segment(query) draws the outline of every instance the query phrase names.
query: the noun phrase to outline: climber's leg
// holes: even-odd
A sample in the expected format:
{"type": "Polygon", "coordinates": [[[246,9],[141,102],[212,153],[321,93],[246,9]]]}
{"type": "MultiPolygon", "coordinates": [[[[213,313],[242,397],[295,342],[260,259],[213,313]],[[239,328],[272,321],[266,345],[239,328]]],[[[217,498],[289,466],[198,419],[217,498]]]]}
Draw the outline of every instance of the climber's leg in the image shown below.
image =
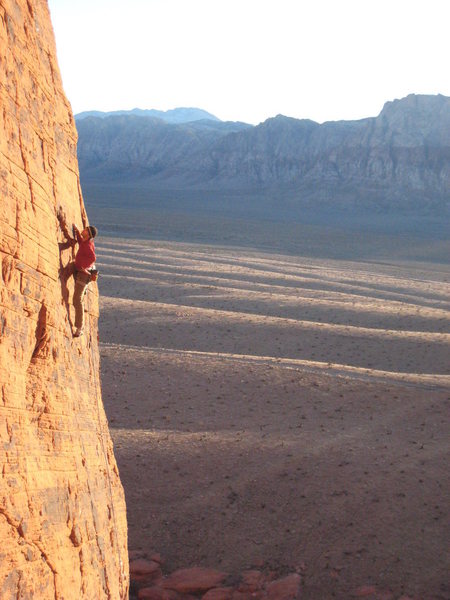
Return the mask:
{"type": "Polygon", "coordinates": [[[87,288],[87,282],[81,280],[78,276],[75,283],[75,288],[73,298],[73,303],[75,310],[75,323],[76,331],[75,335],[79,335],[82,331],[84,324],[84,311],[83,302],[84,298],[87,288]]]}

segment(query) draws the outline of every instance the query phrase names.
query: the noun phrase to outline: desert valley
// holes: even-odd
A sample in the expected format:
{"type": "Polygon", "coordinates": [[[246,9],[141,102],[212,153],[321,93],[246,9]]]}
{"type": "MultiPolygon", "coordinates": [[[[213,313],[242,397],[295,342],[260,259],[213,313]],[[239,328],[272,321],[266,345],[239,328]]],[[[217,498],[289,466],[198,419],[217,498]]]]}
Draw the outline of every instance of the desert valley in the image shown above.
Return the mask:
{"type": "MultiPolygon", "coordinates": [[[[296,572],[301,575],[301,598],[448,598],[448,476],[449,342],[448,324],[449,270],[444,262],[404,259],[420,249],[420,240],[407,237],[399,249],[401,236],[367,233],[357,250],[378,246],[377,258],[351,259],[358,237],[342,230],[299,225],[294,237],[291,223],[282,225],[279,237],[290,251],[263,248],[276,225],[234,224],[235,239],[246,240],[246,247],[230,243],[225,223],[210,227],[219,243],[174,240],[183,219],[178,215],[129,212],[127,219],[92,205],[91,214],[105,231],[115,221],[129,237],[100,237],[98,244],[102,392],[127,503],[129,547],[136,555],[162,555],[166,572],[196,565],[224,570],[232,582],[247,568],[280,575],[296,572]],[[138,239],[131,237],[127,226],[134,218],[147,232],[138,239]],[[321,257],[315,257],[314,241],[321,246],[321,257]]],[[[430,253],[442,250],[442,240],[426,241],[430,253]]]]}

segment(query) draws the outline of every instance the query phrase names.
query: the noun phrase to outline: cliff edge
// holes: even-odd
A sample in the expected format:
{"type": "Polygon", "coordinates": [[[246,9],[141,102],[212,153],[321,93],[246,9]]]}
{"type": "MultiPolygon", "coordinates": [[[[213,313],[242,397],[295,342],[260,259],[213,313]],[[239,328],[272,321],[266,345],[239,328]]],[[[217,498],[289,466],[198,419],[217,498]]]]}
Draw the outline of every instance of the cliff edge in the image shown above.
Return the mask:
{"type": "Polygon", "coordinates": [[[128,568],[125,502],[101,398],[97,325],[98,301],[96,285],[91,283],[86,302],[86,335],[79,340],[72,337],[73,314],[72,297],[74,283],[71,274],[73,250],[66,242],[66,232],[74,222],[80,227],[88,223],[80,187],[76,152],[77,136],[71,108],[64,95],[56,57],[54,38],[46,0],[0,0],[0,171],[1,193],[0,216],[0,459],[0,598],[117,599],[128,598],[128,568]]]}

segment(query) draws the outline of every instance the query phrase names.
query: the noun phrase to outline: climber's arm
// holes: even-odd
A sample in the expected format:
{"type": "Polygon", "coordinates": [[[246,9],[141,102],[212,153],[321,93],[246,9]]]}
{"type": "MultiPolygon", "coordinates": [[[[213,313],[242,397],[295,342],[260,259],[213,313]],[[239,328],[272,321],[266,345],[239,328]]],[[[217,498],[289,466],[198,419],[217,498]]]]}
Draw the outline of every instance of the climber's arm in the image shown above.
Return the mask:
{"type": "Polygon", "coordinates": [[[80,243],[82,240],[80,233],[80,232],[74,223],[72,228],[73,230],[74,241],[73,239],[75,245],[76,242],[80,243]]]}

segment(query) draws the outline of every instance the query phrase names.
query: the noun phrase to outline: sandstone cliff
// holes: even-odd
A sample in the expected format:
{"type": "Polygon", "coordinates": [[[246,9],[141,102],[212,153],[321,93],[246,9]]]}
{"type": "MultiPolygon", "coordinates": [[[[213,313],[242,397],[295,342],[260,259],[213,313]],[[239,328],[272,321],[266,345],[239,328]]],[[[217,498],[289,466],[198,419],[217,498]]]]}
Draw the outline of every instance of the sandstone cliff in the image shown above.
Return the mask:
{"type": "Polygon", "coordinates": [[[73,308],[71,304],[73,278],[69,276],[73,250],[66,245],[65,228],[75,222],[79,227],[88,222],[80,189],[76,151],[77,137],[71,109],[64,95],[57,63],[53,34],[46,0],[0,0],[0,159],[1,191],[0,228],[0,385],[0,598],[77,599],[127,598],[128,580],[125,503],[101,398],[97,333],[98,300],[95,286],[88,292],[86,337],[77,340],[72,338],[73,308]]]}

